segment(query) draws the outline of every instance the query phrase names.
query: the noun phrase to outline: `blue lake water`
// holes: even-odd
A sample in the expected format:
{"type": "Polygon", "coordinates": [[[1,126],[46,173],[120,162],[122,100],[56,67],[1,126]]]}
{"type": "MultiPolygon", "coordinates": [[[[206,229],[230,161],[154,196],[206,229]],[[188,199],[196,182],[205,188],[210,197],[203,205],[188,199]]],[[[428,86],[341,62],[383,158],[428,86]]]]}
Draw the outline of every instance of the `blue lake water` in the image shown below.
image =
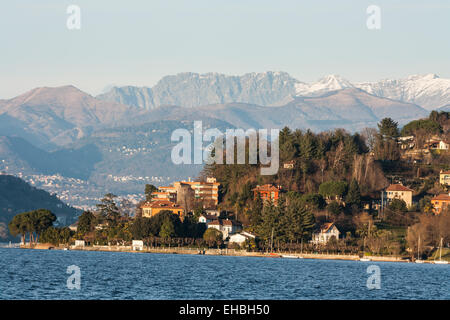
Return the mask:
{"type": "Polygon", "coordinates": [[[133,253],[10,249],[0,249],[0,299],[450,299],[450,265],[437,265],[406,263],[343,261],[300,259],[279,259],[244,257],[133,253]],[[381,276],[380,289],[369,290],[366,285],[368,278],[372,275],[367,273],[367,267],[374,264],[380,268],[381,276]],[[68,289],[67,280],[71,275],[66,272],[69,265],[79,266],[81,275],[80,290],[68,289]]]}

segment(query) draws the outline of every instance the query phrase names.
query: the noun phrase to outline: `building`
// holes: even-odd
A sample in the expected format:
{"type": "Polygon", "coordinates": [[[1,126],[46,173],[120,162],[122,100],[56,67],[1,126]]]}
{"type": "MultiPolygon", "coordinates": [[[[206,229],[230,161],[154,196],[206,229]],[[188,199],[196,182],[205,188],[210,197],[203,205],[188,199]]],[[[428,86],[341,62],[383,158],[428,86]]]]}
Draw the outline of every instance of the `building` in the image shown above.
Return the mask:
{"type": "Polygon", "coordinates": [[[386,195],[387,201],[388,203],[395,199],[403,200],[406,204],[408,208],[412,206],[412,197],[414,190],[411,189],[406,187],[401,184],[391,184],[386,190],[386,195]]]}
{"type": "Polygon", "coordinates": [[[255,186],[257,187],[251,190],[254,192],[254,198],[257,198],[259,195],[263,201],[268,201],[273,203],[276,205],[278,201],[281,187],[276,187],[270,184],[266,184],[261,186],[255,186]]]}
{"type": "Polygon", "coordinates": [[[183,208],[179,205],[170,201],[166,200],[154,200],[150,202],[145,202],[141,207],[142,213],[142,217],[152,217],[162,211],[170,211],[174,214],[178,215],[182,221],[184,218],[185,213],[183,208]]]}
{"type": "Polygon", "coordinates": [[[170,201],[174,203],[176,203],[177,195],[176,193],[166,192],[160,191],[155,192],[151,193],[152,200],[163,200],[170,201]]]}
{"type": "MultiPolygon", "coordinates": [[[[171,201],[176,203],[177,201],[177,191],[175,187],[173,186],[161,186],[159,187],[158,188],[158,192],[155,192],[155,195],[158,196],[157,198],[171,201]]],[[[153,192],[152,195],[153,197],[153,192]]]]}
{"type": "Polygon", "coordinates": [[[77,247],[85,247],[85,241],[83,240],[75,240],[75,242],[74,246],[77,247]]]}
{"type": "Polygon", "coordinates": [[[450,148],[450,141],[448,141],[440,139],[430,139],[426,145],[427,147],[431,149],[442,150],[449,150],[450,148]]]}
{"type": "Polygon", "coordinates": [[[332,238],[330,237],[335,237],[336,240],[339,239],[340,232],[334,223],[326,223],[320,227],[320,229],[313,233],[311,243],[318,244],[325,244],[332,238]]]}
{"type": "Polygon", "coordinates": [[[441,194],[436,196],[431,199],[431,203],[433,207],[433,211],[435,214],[439,214],[443,212],[444,210],[449,209],[450,209],[450,193],[448,194],[441,194]]]}
{"type": "Polygon", "coordinates": [[[226,219],[226,220],[217,219],[217,220],[212,221],[207,224],[208,228],[214,228],[222,232],[224,241],[227,238],[231,235],[240,232],[242,229],[242,225],[238,222],[226,219]]]}
{"type": "Polygon", "coordinates": [[[232,243],[236,243],[240,245],[242,245],[247,240],[251,240],[256,238],[255,235],[245,232],[240,232],[242,233],[237,233],[230,236],[229,241],[230,245],[232,243]]]}
{"type": "Polygon", "coordinates": [[[144,248],[144,244],[142,240],[132,240],[132,250],[135,251],[142,251],[144,248]]]}
{"type": "Polygon", "coordinates": [[[450,186],[450,170],[446,170],[448,171],[441,171],[440,174],[440,183],[441,185],[445,185],[450,186]]]}
{"type": "Polygon", "coordinates": [[[69,229],[72,231],[77,232],[78,226],[78,219],[76,222],[70,225],[69,224],[69,229]]]}
{"type": "Polygon", "coordinates": [[[177,195],[177,201],[183,201],[183,194],[187,195],[191,194],[186,189],[192,190],[194,199],[203,201],[205,208],[214,208],[218,205],[219,197],[219,189],[220,183],[217,182],[215,178],[209,177],[204,181],[179,181],[173,183],[173,187],[176,191],[177,195]]]}
{"type": "Polygon", "coordinates": [[[450,148],[450,141],[441,140],[440,142],[439,140],[438,149],[441,150],[449,150],[450,148]]]}
{"type": "Polygon", "coordinates": [[[198,222],[201,223],[205,223],[207,224],[215,220],[217,220],[217,216],[205,214],[201,214],[199,217],[198,222]]]}
{"type": "Polygon", "coordinates": [[[283,168],[286,169],[293,169],[295,164],[295,161],[293,160],[289,161],[283,163],[283,168]]]}

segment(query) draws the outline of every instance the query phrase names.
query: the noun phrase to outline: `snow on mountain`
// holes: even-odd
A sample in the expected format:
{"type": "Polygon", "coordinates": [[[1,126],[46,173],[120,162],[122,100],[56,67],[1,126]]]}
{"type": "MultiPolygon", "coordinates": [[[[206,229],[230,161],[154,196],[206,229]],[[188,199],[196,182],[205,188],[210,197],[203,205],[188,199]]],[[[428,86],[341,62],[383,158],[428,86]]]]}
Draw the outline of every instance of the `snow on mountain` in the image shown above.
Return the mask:
{"type": "Polygon", "coordinates": [[[296,86],[296,96],[318,96],[328,92],[335,91],[347,88],[351,88],[355,86],[347,80],[338,75],[329,75],[322,78],[318,81],[310,84],[302,83],[299,82],[296,86]]]}
{"type": "Polygon", "coordinates": [[[374,95],[401,101],[413,103],[421,106],[429,110],[438,109],[450,103],[450,79],[443,79],[434,74],[427,74],[425,75],[413,75],[408,77],[408,78],[395,80],[391,79],[382,80],[378,82],[371,82],[356,84],[354,85],[374,95]]]}
{"type": "Polygon", "coordinates": [[[358,88],[376,96],[419,105],[429,110],[437,109],[450,103],[450,79],[443,79],[434,74],[414,75],[404,79],[389,79],[373,82],[353,83],[338,75],[328,75],[315,82],[308,83],[300,81],[283,72],[250,73],[239,76],[232,76],[216,73],[199,74],[195,73],[183,73],[163,77],[154,87],[114,87],[109,91],[97,96],[98,99],[136,106],[145,109],[153,109],[165,105],[176,105],[189,108],[213,104],[236,103],[246,103],[267,106],[276,106],[283,105],[291,101],[296,97],[316,97],[326,93],[349,88],[358,88]]]}

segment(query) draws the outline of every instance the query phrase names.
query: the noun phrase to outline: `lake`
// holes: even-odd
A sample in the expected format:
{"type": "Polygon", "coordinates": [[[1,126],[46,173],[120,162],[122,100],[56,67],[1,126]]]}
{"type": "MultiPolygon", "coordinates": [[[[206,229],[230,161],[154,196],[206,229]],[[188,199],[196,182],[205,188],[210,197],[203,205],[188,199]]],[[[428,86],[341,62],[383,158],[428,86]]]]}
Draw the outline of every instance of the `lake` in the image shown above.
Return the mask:
{"type": "Polygon", "coordinates": [[[436,265],[407,263],[318,260],[195,255],[108,252],[42,250],[10,249],[0,248],[0,299],[450,299],[450,265],[436,265]],[[380,289],[368,289],[367,281],[374,273],[367,273],[367,268],[374,265],[380,268],[380,289]],[[68,279],[73,273],[67,273],[67,268],[73,265],[79,268],[80,276],[80,289],[69,289],[67,285],[68,279]]]}

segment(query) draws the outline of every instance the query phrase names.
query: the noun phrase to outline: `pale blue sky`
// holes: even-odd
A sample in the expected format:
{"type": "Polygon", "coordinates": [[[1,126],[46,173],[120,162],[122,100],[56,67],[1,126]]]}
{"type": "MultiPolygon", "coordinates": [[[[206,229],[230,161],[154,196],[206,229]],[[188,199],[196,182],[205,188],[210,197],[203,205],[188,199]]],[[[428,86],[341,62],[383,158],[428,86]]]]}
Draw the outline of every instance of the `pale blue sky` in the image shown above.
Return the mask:
{"type": "Polygon", "coordinates": [[[450,1],[377,0],[318,0],[310,1],[288,0],[145,0],[112,1],[94,0],[44,0],[21,0],[17,1],[3,1],[0,5],[0,98],[10,98],[38,86],[55,86],[72,84],[89,93],[97,94],[108,84],[152,86],[164,75],[186,72],[216,72],[228,74],[243,74],[248,72],[285,71],[302,81],[314,81],[328,74],[338,74],[352,81],[371,81],[414,74],[431,73],[450,78],[450,1]],[[69,31],[66,27],[66,7],[75,3],[81,7],[81,31],[69,31]],[[381,6],[381,30],[368,30],[366,26],[366,8],[372,4],[381,6]]]}

